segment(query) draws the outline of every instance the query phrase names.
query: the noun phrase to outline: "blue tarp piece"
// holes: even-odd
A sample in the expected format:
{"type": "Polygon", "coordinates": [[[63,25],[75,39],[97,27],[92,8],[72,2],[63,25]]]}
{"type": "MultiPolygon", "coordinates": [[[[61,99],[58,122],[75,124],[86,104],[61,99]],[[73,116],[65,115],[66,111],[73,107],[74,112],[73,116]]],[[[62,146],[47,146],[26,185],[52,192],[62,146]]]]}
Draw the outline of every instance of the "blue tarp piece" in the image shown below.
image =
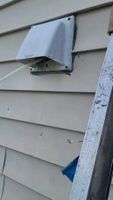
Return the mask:
{"type": "Polygon", "coordinates": [[[73,182],[74,177],[76,170],[77,165],[79,157],[76,158],[70,163],[62,170],[63,175],[66,175],[70,180],[71,181],[73,182]]]}

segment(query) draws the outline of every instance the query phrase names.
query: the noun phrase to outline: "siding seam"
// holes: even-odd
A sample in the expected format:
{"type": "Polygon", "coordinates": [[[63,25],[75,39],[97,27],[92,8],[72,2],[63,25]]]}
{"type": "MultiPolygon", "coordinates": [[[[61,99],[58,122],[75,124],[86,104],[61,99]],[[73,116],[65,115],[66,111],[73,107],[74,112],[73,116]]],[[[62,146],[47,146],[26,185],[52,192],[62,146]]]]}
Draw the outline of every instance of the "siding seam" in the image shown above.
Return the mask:
{"type": "Polygon", "coordinates": [[[4,192],[5,188],[5,177],[4,175],[3,185],[2,189],[1,200],[3,199],[4,192]]]}
{"type": "Polygon", "coordinates": [[[20,1],[23,1],[21,0],[13,0],[13,1],[1,4],[0,6],[0,10],[5,8],[16,3],[20,1]]]}
{"type": "Polygon", "coordinates": [[[3,164],[2,173],[3,174],[6,162],[7,154],[7,147],[5,147],[5,151],[4,160],[3,164]]]}
{"type": "MultiPolygon", "coordinates": [[[[54,200],[52,199],[51,199],[43,194],[38,192],[35,190],[29,187],[24,184],[23,184],[20,182],[19,182],[13,178],[10,177],[6,175],[4,175],[5,179],[7,178],[13,181],[13,182],[17,182],[15,183],[19,184],[24,187],[42,196],[48,199],[49,200],[54,200]]],[[[5,185],[5,180],[4,182],[4,187],[5,185]]],[[[2,196],[1,200],[2,200],[3,196],[2,196]]],[[[4,190],[3,193],[4,195],[4,190]]],[[[5,187],[4,188],[5,190],[5,187]]]]}

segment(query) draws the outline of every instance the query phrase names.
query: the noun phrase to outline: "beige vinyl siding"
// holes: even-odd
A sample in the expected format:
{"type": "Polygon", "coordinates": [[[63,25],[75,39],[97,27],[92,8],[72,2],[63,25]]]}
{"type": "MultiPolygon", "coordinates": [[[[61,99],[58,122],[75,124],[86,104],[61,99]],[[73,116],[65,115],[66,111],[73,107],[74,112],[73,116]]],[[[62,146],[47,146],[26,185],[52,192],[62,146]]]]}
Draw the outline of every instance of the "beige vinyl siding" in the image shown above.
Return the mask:
{"type": "Polygon", "coordinates": [[[3,170],[4,164],[5,155],[5,151],[6,151],[4,147],[0,146],[0,173],[1,175],[3,170]]]}
{"type": "MultiPolygon", "coordinates": [[[[0,86],[1,84],[1,79],[7,75],[8,74],[13,72],[11,71],[14,71],[20,67],[20,64],[19,63],[15,63],[15,64],[11,62],[6,63],[8,62],[0,64],[0,86]]],[[[6,80],[5,78],[4,80],[6,80]]]]}
{"type": "Polygon", "coordinates": [[[4,176],[0,174],[0,200],[2,197],[4,184],[4,176]]]}
{"type": "Polygon", "coordinates": [[[39,193],[44,195],[51,199],[58,200],[65,200],[69,194],[70,186],[71,188],[71,183],[61,175],[61,170],[62,168],[56,165],[53,165],[49,163],[45,162],[41,160],[35,159],[33,158],[17,152],[9,150],[7,150],[7,157],[5,166],[4,171],[4,175],[26,186],[39,193]],[[49,179],[49,183],[48,185],[48,181],[49,179]]]}
{"type": "Polygon", "coordinates": [[[23,40],[25,37],[28,31],[28,29],[26,30],[24,32],[24,30],[16,32],[3,35],[0,38],[0,42],[1,46],[0,51],[0,62],[7,61],[12,61],[16,59],[16,55],[18,51],[21,44],[22,44],[23,40]]]}
{"type": "MultiPolygon", "coordinates": [[[[105,49],[107,44],[108,38],[107,31],[109,20],[110,13],[111,7],[106,7],[108,8],[102,8],[95,11],[90,11],[79,15],[78,14],[76,18],[77,24],[77,36],[74,51],[75,53],[83,51],[99,49],[105,49]],[[101,29],[100,27],[101,25],[101,29]]],[[[16,59],[16,55],[20,47],[20,46],[29,30],[29,28],[27,28],[27,29],[3,35],[0,38],[0,45],[1,43],[0,50],[0,62],[7,61],[13,61],[16,59]]]]}
{"type": "Polygon", "coordinates": [[[72,1],[64,0],[57,1],[55,0],[42,0],[44,1],[38,0],[34,1],[30,0],[22,0],[24,1],[20,1],[13,5],[8,7],[4,10],[1,10],[0,15],[0,33],[8,32],[11,31],[19,29],[21,29],[24,27],[50,20],[55,19],[53,18],[58,18],[65,15],[69,15],[71,13],[77,13],[96,8],[107,5],[111,5],[113,2],[112,0],[91,0],[93,1],[87,0],[70,0],[72,1]],[[25,13],[29,13],[30,14],[25,14],[25,13]]]}
{"type": "Polygon", "coordinates": [[[12,180],[7,177],[5,177],[5,184],[4,191],[3,195],[2,200],[10,200],[8,199],[13,200],[13,199],[16,200],[50,200],[50,199],[45,197],[30,189],[12,180]]]}
{"type": "Polygon", "coordinates": [[[105,8],[104,8],[92,11],[85,13],[83,13],[77,16],[77,36],[75,45],[74,52],[86,51],[90,50],[89,51],[96,49],[102,49],[106,48],[108,41],[109,37],[107,33],[107,29],[108,29],[110,15],[111,9],[111,7],[107,7],[105,8]]]}
{"type": "MultiPolygon", "coordinates": [[[[101,67],[103,61],[108,40],[107,30],[109,19],[112,1],[108,0],[69,0],[71,1],[63,0],[58,1],[52,0],[28,0],[12,1],[8,0],[4,2],[4,9],[2,6],[3,1],[1,1],[0,18],[0,146],[0,172],[2,175],[0,179],[1,184],[0,194],[3,194],[2,200],[61,200],[68,200],[69,194],[71,187],[71,182],[61,174],[62,167],[79,155],[92,104],[101,67]],[[70,75],[62,74],[57,74],[38,76],[31,75],[29,71],[29,67],[22,64],[16,61],[16,56],[21,44],[29,30],[31,25],[37,24],[65,16],[72,14],[76,15],[77,29],[77,34],[76,41],[73,52],[74,60],[74,70],[70,75]]],[[[112,188],[110,198],[113,199],[112,188]]]]}
{"type": "Polygon", "coordinates": [[[4,77],[8,75],[10,72],[14,72],[17,68],[19,69],[22,65],[21,63],[11,62],[0,63],[0,72],[1,70],[0,77],[0,89],[3,90],[34,91],[38,91],[59,92],[66,92],[71,93],[69,92],[94,93],[95,91],[97,82],[101,68],[105,53],[105,50],[103,50],[98,52],[97,51],[82,53],[80,53],[74,56],[74,67],[73,72],[69,75],[64,74],[60,74],[60,77],[58,74],[54,74],[50,75],[50,74],[42,76],[32,76],[30,73],[29,68],[30,67],[26,66],[24,68],[19,71],[14,73],[10,76],[4,79],[4,77]]]}
{"type": "Polygon", "coordinates": [[[0,94],[0,117],[1,117],[23,121],[30,122],[42,125],[50,126],[69,130],[73,130],[83,132],[85,130],[91,107],[94,95],[88,94],[78,94],[56,93],[49,93],[21,92],[17,92],[1,91],[0,94]],[[77,113],[76,115],[74,114],[77,113]]]}
{"type": "MultiPolygon", "coordinates": [[[[0,118],[0,130],[1,128],[0,135],[0,145],[5,146],[11,149],[18,151],[36,158],[38,158],[57,165],[64,166],[73,159],[73,158],[78,156],[82,144],[83,138],[83,134],[78,132],[65,130],[57,128],[52,128],[35,124],[22,122],[19,121],[0,118]]],[[[4,161],[1,162],[1,166],[3,162],[4,161]]]]}
{"type": "Polygon", "coordinates": [[[17,2],[17,1],[21,1],[19,0],[0,0],[0,9],[1,9],[5,7],[9,6],[17,2]]]}

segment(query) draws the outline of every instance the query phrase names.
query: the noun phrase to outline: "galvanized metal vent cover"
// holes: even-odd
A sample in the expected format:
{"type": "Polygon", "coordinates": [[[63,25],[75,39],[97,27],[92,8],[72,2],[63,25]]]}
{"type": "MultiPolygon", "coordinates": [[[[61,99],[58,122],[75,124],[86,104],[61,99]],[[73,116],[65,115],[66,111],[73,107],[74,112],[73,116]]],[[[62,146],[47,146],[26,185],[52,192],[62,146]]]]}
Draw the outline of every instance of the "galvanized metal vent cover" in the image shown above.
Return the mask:
{"type": "Polygon", "coordinates": [[[73,45],[74,29],[75,19],[74,21],[74,16],[69,16],[71,17],[68,17],[56,20],[38,25],[32,26],[21,46],[16,58],[16,60],[20,61],[24,63],[28,63],[32,66],[32,71],[34,74],[43,71],[41,72],[54,71],[71,71],[72,69],[72,51],[73,45]]]}

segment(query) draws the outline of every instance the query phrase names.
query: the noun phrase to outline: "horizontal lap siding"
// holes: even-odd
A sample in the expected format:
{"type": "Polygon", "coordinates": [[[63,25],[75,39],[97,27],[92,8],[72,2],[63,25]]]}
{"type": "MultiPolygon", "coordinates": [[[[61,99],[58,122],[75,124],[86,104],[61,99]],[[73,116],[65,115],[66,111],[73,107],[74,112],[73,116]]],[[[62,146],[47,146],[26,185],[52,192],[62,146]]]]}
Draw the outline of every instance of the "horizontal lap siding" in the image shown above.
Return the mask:
{"type": "MultiPolygon", "coordinates": [[[[7,150],[7,153],[5,167],[3,173],[5,176],[5,186],[3,196],[3,200],[8,200],[13,198],[11,197],[15,197],[14,199],[18,200],[18,198],[22,199],[23,200],[31,200],[31,199],[35,200],[36,198],[40,200],[48,200],[52,199],[57,200],[68,200],[69,196],[70,186],[71,188],[71,182],[70,182],[63,177],[61,175],[61,169],[60,167],[55,165],[51,165],[50,163],[44,162],[17,152],[11,150],[7,150]],[[49,179],[49,183],[48,185],[48,181],[49,179]],[[43,194],[44,196],[40,195],[43,194]]],[[[111,188],[109,200],[112,200],[113,186],[111,186],[111,188]]],[[[3,184],[4,177],[0,175],[0,182],[3,184]]]]}
{"type": "Polygon", "coordinates": [[[5,33],[3,32],[11,31],[15,29],[19,29],[36,23],[40,23],[48,20],[72,13],[80,12],[86,10],[88,10],[92,8],[99,7],[106,5],[108,5],[113,3],[113,0],[91,0],[93,1],[87,0],[78,0],[69,0],[71,1],[66,0],[62,0],[58,1],[54,0],[42,0],[44,1],[39,0],[35,1],[29,0],[23,0],[25,1],[21,1],[13,5],[8,7],[4,10],[1,10],[0,15],[0,33],[5,33]],[[24,14],[27,13],[28,13],[29,10],[29,14],[24,14]]]}
{"type": "Polygon", "coordinates": [[[5,146],[9,148],[32,156],[61,166],[64,166],[69,162],[75,157],[79,155],[83,139],[83,134],[76,132],[59,129],[42,126],[34,124],[21,122],[13,120],[5,119],[0,118],[0,145],[5,146]]]}
{"type": "Polygon", "coordinates": [[[1,36],[0,37],[0,42],[1,46],[0,51],[0,62],[5,61],[11,61],[16,59],[16,55],[19,49],[21,44],[22,44],[23,40],[25,37],[28,31],[29,30],[24,30],[26,31],[21,31],[8,34],[1,36]]]}
{"type": "Polygon", "coordinates": [[[28,66],[23,67],[21,70],[10,75],[10,71],[14,72],[17,68],[18,66],[18,70],[22,65],[22,64],[14,62],[0,63],[0,89],[3,90],[21,90],[26,91],[24,90],[33,91],[41,91],[72,92],[87,92],[85,93],[89,92],[94,93],[96,89],[97,82],[104,57],[105,53],[105,51],[93,51],[95,52],[80,53],[74,56],[74,67],[73,71],[71,75],[61,74],[51,74],[40,76],[34,76],[30,74],[30,70],[28,66]],[[3,79],[5,78],[3,77],[7,77],[7,78],[3,79]],[[9,73],[8,77],[7,76],[9,73]]]}
{"type": "MultiPolygon", "coordinates": [[[[107,31],[109,18],[111,7],[109,7],[113,1],[107,0],[77,0],[63,0],[59,1],[51,0],[36,0],[38,1],[27,0],[19,1],[16,3],[6,0],[4,3],[11,3],[5,8],[0,10],[0,145],[4,147],[0,147],[0,173],[5,174],[5,185],[3,195],[3,200],[32,200],[68,200],[71,184],[61,173],[62,166],[64,166],[79,154],[83,139],[83,134],[85,130],[87,123],[101,67],[103,61],[108,40],[107,31]],[[76,14],[77,30],[77,37],[73,52],[74,60],[74,71],[69,75],[62,74],[39,76],[34,76],[29,73],[29,67],[15,61],[17,53],[21,44],[29,30],[31,25],[41,23],[56,18],[69,15],[71,13],[76,14]],[[101,9],[92,10],[97,7],[101,9]],[[20,68],[20,71],[15,71],[20,68]],[[108,7],[104,7],[106,4],[108,7]],[[87,10],[87,12],[82,12],[87,10]]],[[[1,182],[4,184],[3,179],[0,179],[1,182]]],[[[0,193],[3,191],[2,186],[0,193]]],[[[111,200],[112,198],[112,190],[111,192],[111,200]]],[[[1,6],[4,1],[1,1],[1,6]]]]}
{"type": "Polygon", "coordinates": [[[32,190],[12,180],[7,177],[5,177],[5,186],[3,195],[2,200],[50,200],[50,199],[45,197],[40,194],[39,194],[32,190]]]}
{"type": "Polygon", "coordinates": [[[89,115],[94,95],[88,94],[74,94],[46,93],[24,92],[7,92],[9,91],[3,92],[1,90],[0,95],[0,117],[19,120],[49,126],[61,128],[83,132],[85,130],[89,115]]]}
{"type": "MultiPolygon", "coordinates": [[[[92,50],[106,48],[108,39],[107,31],[108,27],[110,13],[111,7],[106,7],[108,8],[104,8],[90,12],[85,13],[81,14],[76,17],[77,25],[77,36],[75,45],[74,52],[92,50]]],[[[21,44],[29,30],[28,27],[27,29],[15,32],[8,34],[6,34],[0,37],[0,62],[7,61],[11,61],[16,59],[16,56],[21,44]]]]}
{"type": "Polygon", "coordinates": [[[15,0],[0,0],[0,6],[2,6],[8,3],[10,3],[14,1],[15,0]]]}
{"type": "Polygon", "coordinates": [[[74,52],[86,51],[90,51],[96,49],[102,49],[107,47],[107,45],[109,37],[107,33],[109,22],[111,7],[106,8],[108,7],[92,11],[85,13],[79,14],[76,19],[77,23],[77,34],[76,41],[75,45],[74,52]]]}
{"type": "MultiPolygon", "coordinates": [[[[7,74],[12,73],[12,71],[14,71],[20,67],[20,64],[18,63],[14,63],[10,62],[6,63],[8,62],[0,64],[0,84],[1,86],[1,82],[4,81],[2,80],[4,76],[5,78],[7,76],[7,74]]],[[[3,79],[5,80],[7,79],[3,79]]]]}
{"type": "Polygon", "coordinates": [[[9,6],[17,2],[17,1],[21,1],[19,0],[0,0],[0,9],[1,9],[5,7],[9,6]]]}
{"type": "Polygon", "coordinates": [[[4,183],[4,176],[0,174],[0,200],[1,200],[2,195],[3,191],[4,183]]]}
{"type": "Polygon", "coordinates": [[[0,146],[0,173],[1,175],[3,170],[5,158],[5,151],[6,151],[4,147],[0,146]]]}
{"type": "Polygon", "coordinates": [[[61,173],[61,170],[62,168],[56,165],[53,165],[47,162],[44,162],[40,160],[21,154],[20,153],[9,150],[7,150],[7,155],[6,162],[4,170],[4,175],[26,186],[39,193],[44,195],[51,199],[56,200],[67,200],[68,198],[69,193],[71,185],[70,180],[69,182],[66,178],[65,179],[61,173]]]}

